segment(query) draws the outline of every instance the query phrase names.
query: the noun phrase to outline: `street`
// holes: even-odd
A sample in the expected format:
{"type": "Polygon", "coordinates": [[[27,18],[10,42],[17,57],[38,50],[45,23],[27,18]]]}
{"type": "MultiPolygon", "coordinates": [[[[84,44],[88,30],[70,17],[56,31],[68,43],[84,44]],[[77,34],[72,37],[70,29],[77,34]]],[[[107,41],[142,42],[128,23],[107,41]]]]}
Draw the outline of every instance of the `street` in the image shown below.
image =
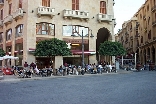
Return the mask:
{"type": "Polygon", "coordinates": [[[0,82],[0,104],[155,104],[156,102],[156,71],[140,71],[142,72],[137,72],[118,74],[106,74],[98,75],[70,76],[40,79],[36,80],[29,80],[4,82],[0,82]]]}

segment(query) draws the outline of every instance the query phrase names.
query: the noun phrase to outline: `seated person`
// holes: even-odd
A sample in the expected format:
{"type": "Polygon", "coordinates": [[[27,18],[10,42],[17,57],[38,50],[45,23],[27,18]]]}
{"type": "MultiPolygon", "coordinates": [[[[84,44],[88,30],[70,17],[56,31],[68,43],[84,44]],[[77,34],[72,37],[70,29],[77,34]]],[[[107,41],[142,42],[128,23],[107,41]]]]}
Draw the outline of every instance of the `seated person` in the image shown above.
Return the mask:
{"type": "Polygon", "coordinates": [[[39,69],[38,71],[37,65],[35,69],[34,68],[35,74],[39,74],[39,69]]]}

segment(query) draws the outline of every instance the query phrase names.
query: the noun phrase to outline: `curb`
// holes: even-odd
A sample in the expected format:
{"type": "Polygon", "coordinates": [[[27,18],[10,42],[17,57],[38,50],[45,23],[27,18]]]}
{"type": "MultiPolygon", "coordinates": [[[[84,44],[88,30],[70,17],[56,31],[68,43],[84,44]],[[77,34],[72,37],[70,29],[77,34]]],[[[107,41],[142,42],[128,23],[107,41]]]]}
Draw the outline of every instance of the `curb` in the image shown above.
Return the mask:
{"type": "Polygon", "coordinates": [[[120,74],[125,74],[133,72],[134,71],[129,71],[121,70],[123,71],[118,71],[116,74],[115,72],[109,73],[95,74],[91,74],[77,75],[73,75],[59,76],[55,76],[43,77],[39,77],[25,78],[18,78],[15,76],[14,75],[12,76],[9,75],[7,76],[4,75],[2,78],[0,75],[0,82],[13,82],[18,81],[33,80],[41,80],[55,78],[69,78],[83,76],[93,76],[97,75],[95,76],[99,75],[102,76],[100,75],[105,75],[120,74]]]}

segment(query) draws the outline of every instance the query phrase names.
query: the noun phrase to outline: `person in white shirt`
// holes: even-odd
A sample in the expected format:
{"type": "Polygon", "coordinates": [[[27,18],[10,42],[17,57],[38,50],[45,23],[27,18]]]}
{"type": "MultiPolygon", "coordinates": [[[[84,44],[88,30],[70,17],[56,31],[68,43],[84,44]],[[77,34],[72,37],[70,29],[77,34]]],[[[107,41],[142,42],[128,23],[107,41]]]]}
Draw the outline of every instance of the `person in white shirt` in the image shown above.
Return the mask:
{"type": "Polygon", "coordinates": [[[39,71],[36,64],[35,70],[34,68],[36,74],[39,74],[39,71]]]}

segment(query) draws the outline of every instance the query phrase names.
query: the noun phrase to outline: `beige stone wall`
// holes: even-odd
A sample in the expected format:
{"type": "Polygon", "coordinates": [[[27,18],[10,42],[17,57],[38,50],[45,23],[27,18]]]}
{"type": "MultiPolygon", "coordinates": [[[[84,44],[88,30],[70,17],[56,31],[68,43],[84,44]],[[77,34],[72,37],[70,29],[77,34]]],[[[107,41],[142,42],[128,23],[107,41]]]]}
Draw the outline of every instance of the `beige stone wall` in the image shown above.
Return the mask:
{"type": "MultiPolygon", "coordinates": [[[[90,18],[88,22],[84,21],[85,20],[81,21],[80,19],[71,19],[73,20],[67,19],[65,20],[63,17],[63,10],[66,9],[72,9],[72,7],[71,0],[52,0],[50,5],[52,5],[49,7],[55,8],[55,15],[52,19],[48,16],[41,16],[40,19],[37,15],[37,8],[42,5],[42,0],[23,0],[23,8],[26,13],[25,13],[23,18],[18,20],[19,21],[12,20],[14,21],[10,24],[6,26],[3,26],[3,30],[2,28],[0,28],[0,32],[4,31],[3,32],[5,33],[7,29],[11,28],[14,29],[19,24],[24,24],[23,37],[23,63],[24,61],[33,62],[31,61],[35,62],[35,57],[28,52],[29,48],[36,48],[36,37],[38,37],[36,34],[36,23],[43,22],[47,22],[55,24],[55,38],[60,38],[58,39],[66,38],[70,38],[72,37],[63,36],[62,25],[80,25],[88,27],[92,30],[92,34],[95,36],[93,38],[89,38],[89,50],[93,50],[96,51],[96,43],[97,33],[99,29],[104,27],[108,29],[109,30],[111,34],[111,38],[108,38],[113,41],[115,40],[114,33],[114,23],[112,22],[108,23],[104,22],[99,23],[97,20],[97,15],[100,11],[100,1],[102,0],[93,0],[90,2],[87,1],[89,0],[80,0],[80,10],[89,12],[89,16],[90,18]],[[56,14],[60,13],[60,15],[58,15],[56,14]]],[[[110,14],[114,16],[113,5],[113,0],[105,0],[107,3],[107,14],[110,14]]],[[[9,3],[12,3],[12,12],[16,10],[18,7],[18,1],[20,0],[12,0],[9,3]]],[[[1,9],[3,8],[5,10],[4,15],[4,17],[8,14],[8,2],[5,0],[4,6],[1,9]]],[[[13,47],[12,51],[12,55],[14,54],[15,36],[15,30],[13,30],[13,34],[12,43],[13,47]]],[[[90,61],[96,63],[96,56],[94,55],[92,56],[90,56],[90,61]]],[[[46,37],[53,38],[53,36],[44,36],[46,37]]],[[[3,46],[5,50],[5,43],[3,46]]],[[[80,39],[82,38],[80,37],[79,37],[80,39]]]]}

